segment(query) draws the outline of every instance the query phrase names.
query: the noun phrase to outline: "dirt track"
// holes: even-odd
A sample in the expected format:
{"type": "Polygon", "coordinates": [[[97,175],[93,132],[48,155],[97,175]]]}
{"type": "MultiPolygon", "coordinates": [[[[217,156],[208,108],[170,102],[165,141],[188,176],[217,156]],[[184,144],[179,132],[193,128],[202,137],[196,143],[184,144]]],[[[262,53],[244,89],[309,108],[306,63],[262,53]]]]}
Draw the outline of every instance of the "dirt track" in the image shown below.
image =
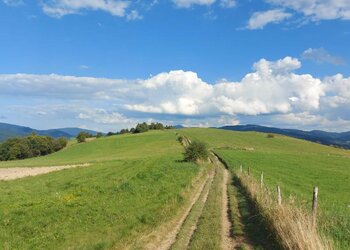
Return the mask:
{"type": "Polygon", "coordinates": [[[69,165],[62,166],[42,167],[32,167],[24,168],[26,167],[12,168],[0,168],[0,180],[8,181],[26,177],[31,176],[35,176],[37,175],[49,173],[55,171],[59,171],[65,169],[80,167],[85,167],[91,165],[87,163],[83,164],[69,165]]]}

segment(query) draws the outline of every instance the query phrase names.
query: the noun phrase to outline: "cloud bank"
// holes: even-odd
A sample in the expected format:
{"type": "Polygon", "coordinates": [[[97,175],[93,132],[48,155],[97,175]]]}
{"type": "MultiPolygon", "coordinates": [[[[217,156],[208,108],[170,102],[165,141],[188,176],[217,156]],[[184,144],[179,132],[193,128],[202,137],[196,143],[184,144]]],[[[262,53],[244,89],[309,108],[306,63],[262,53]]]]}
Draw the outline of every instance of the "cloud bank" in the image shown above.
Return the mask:
{"type": "MultiPolygon", "coordinates": [[[[301,67],[301,62],[297,58],[287,57],[276,61],[260,60],[253,65],[253,72],[246,74],[240,81],[234,82],[223,81],[212,84],[205,82],[195,72],[179,70],[161,73],[147,79],[126,80],[55,75],[42,75],[20,74],[0,75],[0,95],[4,102],[13,98],[26,97],[38,103],[48,100],[54,104],[54,112],[59,107],[60,112],[64,112],[65,105],[75,119],[82,121],[90,121],[96,124],[134,124],[137,120],[154,119],[172,121],[180,123],[206,124],[231,121],[236,124],[242,119],[249,117],[270,117],[267,122],[276,122],[282,119],[285,124],[298,125],[330,126],[334,121],[335,129],[338,124],[342,124],[339,130],[345,128],[350,120],[350,79],[338,74],[321,80],[309,74],[299,74],[295,72],[301,67]]],[[[36,105],[36,112],[50,111],[50,105],[36,105]]],[[[10,101],[4,105],[11,109],[10,101]]]]}

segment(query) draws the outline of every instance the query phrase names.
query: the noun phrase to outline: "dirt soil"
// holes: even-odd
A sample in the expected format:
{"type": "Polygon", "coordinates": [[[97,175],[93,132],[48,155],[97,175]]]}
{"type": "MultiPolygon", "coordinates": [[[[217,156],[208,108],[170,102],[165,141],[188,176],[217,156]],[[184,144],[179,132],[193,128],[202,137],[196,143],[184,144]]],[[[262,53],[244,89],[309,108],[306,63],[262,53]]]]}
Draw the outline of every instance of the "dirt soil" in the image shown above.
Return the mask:
{"type": "Polygon", "coordinates": [[[42,167],[26,167],[6,168],[0,168],[0,180],[6,181],[13,180],[30,176],[35,176],[37,175],[49,173],[55,171],[59,171],[65,169],[80,167],[85,167],[91,165],[87,163],[83,164],[69,165],[62,166],[42,167]]]}

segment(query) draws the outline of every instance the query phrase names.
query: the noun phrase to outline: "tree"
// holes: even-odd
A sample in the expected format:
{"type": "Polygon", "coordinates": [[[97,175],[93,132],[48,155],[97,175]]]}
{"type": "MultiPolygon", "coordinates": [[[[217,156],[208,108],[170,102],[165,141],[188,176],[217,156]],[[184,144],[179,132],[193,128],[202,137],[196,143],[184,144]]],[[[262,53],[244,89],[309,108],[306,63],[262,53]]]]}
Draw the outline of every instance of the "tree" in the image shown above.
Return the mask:
{"type": "Polygon", "coordinates": [[[127,129],[121,129],[119,133],[120,134],[124,134],[129,133],[129,130],[127,129]]]}
{"type": "Polygon", "coordinates": [[[96,134],[96,138],[100,138],[103,137],[103,133],[99,132],[96,134]]]}
{"type": "Polygon", "coordinates": [[[185,154],[184,152],[185,160],[185,161],[192,162],[194,162],[201,159],[203,160],[207,158],[208,158],[209,154],[207,147],[208,146],[204,143],[199,141],[193,141],[186,149],[185,154]]]}
{"type": "Polygon", "coordinates": [[[79,144],[80,143],[85,142],[87,138],[89,138],[93,136],[88,133],[84,132],[80,132],[77,136],[76,138],[79,144]]]}
{"type": "Polygon", "coordinates": [[[140,133],[147,132],[149,129],[148,124],[145,122],[137,124],[136,129],[135,127],[135,132],[133,133],[140,133]]]}
{"type": "Polygon", "coordinates": [[[61,138],[57,139],[57,140],[51,137],[47,136],[40,136],[34,133],[29,136],[20,138],[11,138],[6,141],[0,145],[0,160],[3,161],[20,159],[24,159],[34,157],[46,155],[60,150],[66,146],[68,142],[66,138],[61,138]]]}

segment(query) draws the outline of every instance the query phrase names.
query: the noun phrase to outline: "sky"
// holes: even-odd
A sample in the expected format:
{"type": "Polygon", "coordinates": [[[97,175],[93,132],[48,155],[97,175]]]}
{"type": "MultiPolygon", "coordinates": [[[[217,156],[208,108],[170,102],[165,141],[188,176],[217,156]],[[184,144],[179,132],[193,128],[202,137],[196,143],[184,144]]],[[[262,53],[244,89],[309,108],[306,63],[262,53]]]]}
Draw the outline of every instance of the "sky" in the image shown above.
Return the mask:
{"type": "Polygon", "coordinates": [[[172,125],[199,126],[203,127],[244,124],[253,124],[309,130],[350,131],[350,1],[344,0],[143,0],[0,0],[0,122],[22,125],[40,129],[67,127],[82,127],[107,132],[133,126],[137,123],[158,121],[172,125]]]}

